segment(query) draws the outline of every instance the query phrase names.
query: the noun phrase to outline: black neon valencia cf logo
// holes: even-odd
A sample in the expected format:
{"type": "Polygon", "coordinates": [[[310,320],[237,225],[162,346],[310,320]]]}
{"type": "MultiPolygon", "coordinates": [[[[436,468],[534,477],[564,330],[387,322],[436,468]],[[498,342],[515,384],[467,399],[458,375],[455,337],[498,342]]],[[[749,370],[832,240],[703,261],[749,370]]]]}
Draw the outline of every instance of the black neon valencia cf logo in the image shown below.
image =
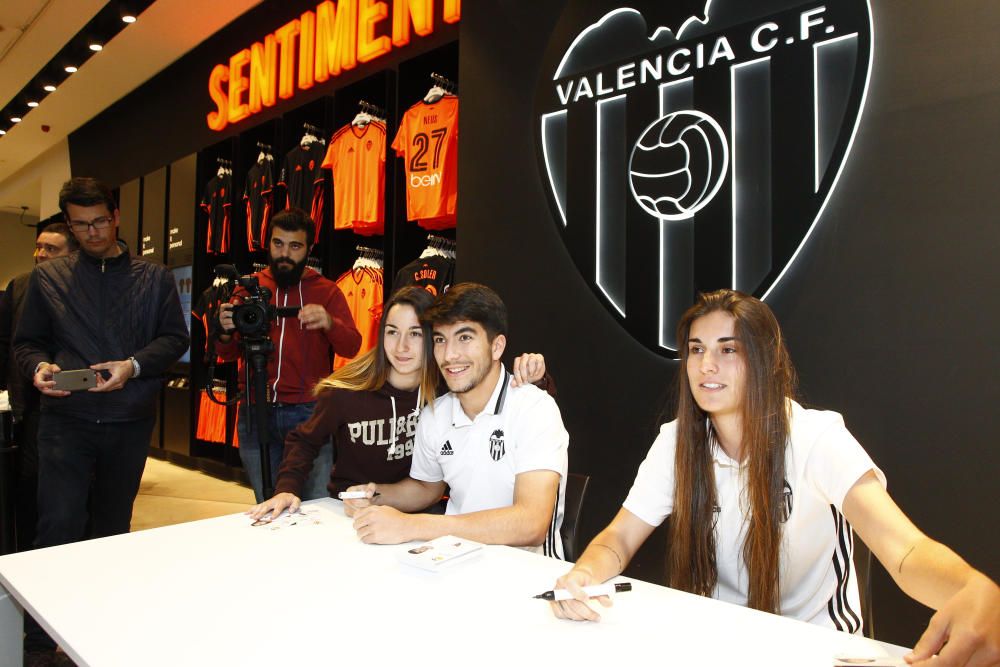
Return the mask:
{"type": "Polygon", "coordinates": [[[676,357],[675,325],[698,292],[730,286],[765,299],[784,275],[822,215],[848,157],[864,105],[871,69],[873,34],[869,0],[679,0],[672,2],[649,0],[623,8],[606,2],[571,3],[559,20],[536,93],[538,164],[549,190],[553,219],[578,269],[601,302],[637,340],[663,356],[676,357]]]}

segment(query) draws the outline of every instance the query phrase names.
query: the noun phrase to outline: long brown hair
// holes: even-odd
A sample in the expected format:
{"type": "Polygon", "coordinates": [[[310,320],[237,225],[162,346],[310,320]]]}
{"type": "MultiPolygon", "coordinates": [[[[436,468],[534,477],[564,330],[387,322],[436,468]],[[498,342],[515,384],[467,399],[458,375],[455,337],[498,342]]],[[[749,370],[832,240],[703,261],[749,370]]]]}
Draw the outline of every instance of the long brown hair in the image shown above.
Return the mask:
{"type": "Polygon", "coordinates": [[[745,395],[741,407],[741,452],[747,462],[746,497],[739,499],[750,509],[742,556],[749,576],[748,607],[776,613],[780,612],[779,572],[786,445],[791,430],[787,399],[794,397],[796,378],[777,320],[770,308],[754,297],[730,289],[699,295],[698,301],[682,316],[677,329],[681,365],[678,374],[674,507],[670,521],[668,563],[671,586],[688,592],[711,596],[718,579],[714,530],[716,498],[712,450],[713,444],[706,413],[695,402],[687,375],[690,330],[694,321],[715,311],[726,312],[735,319],[734,329],[746,367],[745,395]]]}
{"type": "MultiPolygon", "coordinates": [[[[419,321],[427,309],[434,303],[434,296],[424,289],[413,287],[405,287],[398,290],[384,303],[376,347],[337,370],[319,382],[314,389],[314,394],[318,395],[324,391],[332,389],[345,389],[353,391],[376,391],[382,388],[388,380],[391,367],[385,354],[384,337],[389,312],[395,305],[407,305],[413,308],[419,321]]],[[[439,379],[438,371],[433,356],[430,326],[420,321],[423,332],[423,343],[424,359],[420,387],[422,406],[434,401],[439,379]]]]}

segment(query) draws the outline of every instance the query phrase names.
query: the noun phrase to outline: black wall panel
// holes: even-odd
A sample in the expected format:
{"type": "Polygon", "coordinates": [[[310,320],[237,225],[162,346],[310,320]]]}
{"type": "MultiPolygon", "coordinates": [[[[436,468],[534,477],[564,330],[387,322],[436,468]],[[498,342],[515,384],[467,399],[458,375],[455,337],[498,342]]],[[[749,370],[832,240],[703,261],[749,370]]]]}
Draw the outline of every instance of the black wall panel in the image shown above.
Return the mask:
{"type": "Polygon", "coordinates": [[[142,184],[141,179],[137,178],[122,185],[119,191],[119,197],[120,219],[118,233],[118,238],[126,243],[133,254],[141,251],[138,241],[138,229],[140,221],[141,210],[140,205],[142,184]]]}
{"type": "Polygon", "coordinates": [[[197,156],[192,154],[170,164],[170,183],[168,209],[167,250],[167,260],[171,267],[189,265],[194,262],[195,242],[195,217],[198,198],[196,178],[197,156]]]}
{"type": "Polygon", "coordinates": [[[164,261],[166,248],[165,227],[165,221],[167,201],[167,168],[163,167],[143,177],[143,188],[142,211],[139,248],[136,254],[141,256],[146,260],[162,264],[164,261]]]}

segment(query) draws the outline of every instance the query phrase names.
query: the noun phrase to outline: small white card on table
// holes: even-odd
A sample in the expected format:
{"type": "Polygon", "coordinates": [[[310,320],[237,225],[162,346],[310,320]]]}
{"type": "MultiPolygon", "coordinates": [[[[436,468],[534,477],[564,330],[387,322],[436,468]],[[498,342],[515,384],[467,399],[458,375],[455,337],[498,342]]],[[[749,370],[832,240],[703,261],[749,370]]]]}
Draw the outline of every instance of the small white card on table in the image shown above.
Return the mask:
{"type": "Polygon", "coordinates": [[[465,561],[477,554],[482,553],[483,544],[470,540],[448,535],[415,546],[400,550],[399,555],[399,560],[404,563],[430,571],[439,571],[458,562],[465,561]]]}

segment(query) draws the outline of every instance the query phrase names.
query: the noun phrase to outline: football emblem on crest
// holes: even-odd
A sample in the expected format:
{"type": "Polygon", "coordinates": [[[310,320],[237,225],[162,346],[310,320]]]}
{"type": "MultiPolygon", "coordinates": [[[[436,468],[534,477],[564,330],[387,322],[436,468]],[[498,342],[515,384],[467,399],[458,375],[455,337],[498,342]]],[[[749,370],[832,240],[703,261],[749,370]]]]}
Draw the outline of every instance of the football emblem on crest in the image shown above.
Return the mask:
{"type": "Polygon", "coordinates": [[[722,186],[728,165],[728,149],[726,137],[718,123],[709,116],[698,111],[678,111],[655,121],[643,132],[632,151],[629,167],[629,176],[632,195],[645,211],[656,218],[667,220],[680,220],[690,218],[712,200],[722,186]]]}
{"type": "Polygon", "coordinates": [[[871,73],[874,41],[870,0],[676,0],[635,0],[625,7],[612,0],[595,0],[591,3],[567,3],[553,31],[536,91],[536,153],[541,181],[547,186],[552,219],[581,277],[610,316],[647,348],[670,359],[677,356],[676,323],[698,293],[728,287],[766,299],[781,282],[820,220],[849,158],[865,104],[871,73]]]}

